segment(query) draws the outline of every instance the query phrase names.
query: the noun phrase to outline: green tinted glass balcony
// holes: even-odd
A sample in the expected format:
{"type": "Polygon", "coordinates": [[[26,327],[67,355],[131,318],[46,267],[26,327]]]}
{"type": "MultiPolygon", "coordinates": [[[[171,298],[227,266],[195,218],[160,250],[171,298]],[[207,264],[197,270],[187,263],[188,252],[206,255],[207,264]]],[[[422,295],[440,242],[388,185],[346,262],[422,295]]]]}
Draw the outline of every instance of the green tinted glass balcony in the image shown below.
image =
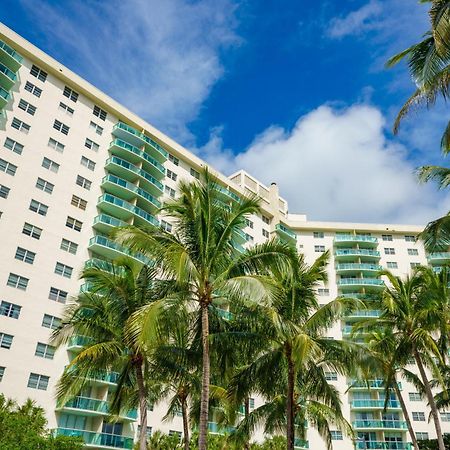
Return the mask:
{"type": "Polygon", "coordinates": [[[334,242],[335,246],[339,246],[349,244],[358,244],[362,247],[376,247],[378,243],[378,238],[366,235],[357,235],[349,234],[347,235],[335,235],[334,242]]]}
{"type": "MultiPolygon", "coordinates": [[[[353,400],[351,405],[352,409],[383,409],[385,405],[385,400],[353,400]]],[[[387,403],[387,409],[401,409],[400,402],[396,400],[389,400],[387,403]]]]}
{"type": "Polygon", "coordinates": [[[67,402],[62,409],[67,410],[67,409],[71,410],[73,409],[77,410],[81,410],[89,415],[108,415],[109,411],[108,404],[106,401],[85,397],[78,396],[67,402]]]}
{"type": "Polygon", "coordinates": [[[77,351],[82,349],[85,345],[89,344],[90,340],[90,338],[85,336],[76,335],[72,336],[71,336],[69,340],[67,345],[67,349],[71,351],[77,351]]]}
{"type": "Polygon", "coordinates": [[[0,109],[4,107],[7,103],[9,99],[10,96],[8,92],[0,86],[0,109]]]}
{"type": "Polygon", "coordinates": [[[297,438],[295,438],[294,441],[294,448],[299,450],[308,449],[309,449],[309,443],[308,441],[297,438]]]}
{"type": "Polygon", "coordinates": [[[337,285],[341,288],[349,287],[352,288],[357,287],[376,288],[381,289],[385,287],[384,281],[376,278],[342,278],[337,281],[337,285]]]}
{"type": "Polygon", "coordinates": [[[112,228],[117,227],[127,226],[128,223],[106,214],[100,214],[94,218],[93,224],[93,228],[106,234],[110,232],[112,228]]]}
{"type": "Polygon", "coordinates": [[[9,69],[4,64],[0,63],[0,85],[4,87],[7,90],[11,89],[13,86],[16,80],[16,74],[9,69]]]}
{"type": "Polygon", "coordinates": [[[0,62],[6,65],[10,69],[14,72],[17,72],[21,66],[22,60],[23,62],[23,57],[19,54],[11,47],[4,42],[0,40],[0,62]]]}
{"type": "MultiPolygon", "coordinates": [[[[356,390],[360,389],[367,390],[365,389],[376,390],[383,390],[385,389],[385,385],[384,380],[380,379],[372,379],[374,380],[369,380],[365,381],[361,380],[360,381],[354,380],[349,381],[349,389],[356,390]]],[[[397,387],[398,385],[399,390],[402,390],[402,386],[401,382],[397,382],[397,387]]]]}
{"type": "Polygon", "coordinates": [[[388,441],[390,442],[376,441],[361,441],[356,442],[356,447],[358,450],[361,449],[369,450],[378,449],[401,450],[411,450],[411,444],[404,442],[396,442],[388,441]]]}
{"type": "Polygon", "coordinates": [[[140,146],[145,145],[152,149],[154,157],[160,162],[164,162],[168,156],[168,152],[159,144],[156,141],[132,127],[123,123],[124,122],[119,122],[114,126],[112,134],[136,146],[140,146]]]}
{"type": "MultiPolygon", "coordinates": [[[[113,385],[117,384],[117,382],[119,378],[119,373],[115,372],[107,371],[95,371],[95,373],[91,373],[89,376],[89,380],[91,380],[93,384],[102,384],[113,385]]],[[[66,366],[65,368],[66,372],[66,373],[70,374],[72,370],[66,366]]]]}
{"type": "Polygon", "coordinates": [[[430,253],[427,257],[428,261],[432,264],[441,264],[450,263],[450,252],[438,252],[434,253],[430,253]]]}
{"type": "Polygon", "coordinates": [[[357,310],[352,312],[347,315],[346,314],[346,319],[352,319],[356,320],[368,318],[376,318],[380,316],[381,314],[381,310],[374,310],[369,309],[365,310],[357,310]]]}
{"type": "Polygon", "coordinates": [[[407,429],[407,425],[405,421],[395,420],[358,420],[354,421],[352,425],[354,429],[360,429],[375,430],[373,429],[382,430],[386,429],[389,430],[393,429],[398,430],[402,430],[407,429]]]}
{"type": "Polygon", "coordinates": [[[343,259],[352,259],[358,257],[362,259],[380,259],[380,252],[375,250],[365,249],[337,249],[335,252],[335,258],[340,260],[343,259]]]}
{"type": "Polygon", "coordinates": [[[342,263],[336,265],[336,273],[340,274],[345,273],[360,272],[364,274],[369,273],[375,273],[383,270],[381,265],[366,263],[342,263]]]}
{"type": "Polygon", "coordinates": [[[281,238],[292,242],[296,242],[297,238],[296,234],[291,230],[283,224],[280,223],[275,226],[275,229],[278,234],[281,238]]]}
{"type": "Polygon", "coordinates": [[[83,439],[87,447],[91,448],[110,449],[123,449],[132,450],[133,446],[133,438],[110,434],[102,433],[97,433],[89,431],[64,428],[57,428],[55,433],[56,435],[73,436],[79,436],[83,439]]]}
{"type": "Polygon", "coordinates": [[[240,203],[241,200],[239,196],[233,192],[222,186],[217,184],[214,185],[214,186],[216,190],[222,194],[228,200],[234,201],[240,203]]]}

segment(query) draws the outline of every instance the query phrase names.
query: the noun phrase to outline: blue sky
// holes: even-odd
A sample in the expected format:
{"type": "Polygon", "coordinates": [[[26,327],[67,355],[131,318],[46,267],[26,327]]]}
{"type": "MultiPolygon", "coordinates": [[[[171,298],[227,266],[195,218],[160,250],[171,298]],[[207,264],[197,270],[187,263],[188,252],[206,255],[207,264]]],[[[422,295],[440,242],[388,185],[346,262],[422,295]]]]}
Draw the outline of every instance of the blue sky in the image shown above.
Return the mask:
{"type": "Polygon", "coordinates": [[[413,171],[420,164],[443,163],[439,151],[439,138],[448,114],[445,105],[439,103],[433,111],[414,114],[403,125],[399,137],[393,137],[390,130],[394,114],[414,88],[404,66],[388,71],[383,65],[390,55],[417,41],[427,29],[426,7],[410,0],[342,0],[338,1],[274,0],[95,0],[3,0],[0,16],[4,23],[227,174],[243,167],[266,183],[277,181],[293,212],[306,212],[311,219],[422,223],[450,209],[450,196],[436,193],[433,186],[417,186],[413,171]]]}

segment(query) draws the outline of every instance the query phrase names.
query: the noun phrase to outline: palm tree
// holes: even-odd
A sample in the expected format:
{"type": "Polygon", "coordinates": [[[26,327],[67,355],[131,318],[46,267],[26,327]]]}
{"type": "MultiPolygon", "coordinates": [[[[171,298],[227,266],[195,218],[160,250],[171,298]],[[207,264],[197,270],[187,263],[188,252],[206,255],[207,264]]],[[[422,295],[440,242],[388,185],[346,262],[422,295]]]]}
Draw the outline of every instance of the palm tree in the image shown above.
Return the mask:
{"type": "Polygon", "coordinates": [[[207,450],[207,432],[209,409],[210,361],[209,334],[209,307],[225,302],[230,303],[244,296],[260,302],[267,296],[263,281],[256,275],[261,268],[270,265],[287,265],[287,256],[282,259],[281,254],[289,255],[291,250],[289,246],[271,241],[241,253],[236,241],[240,237],[247,216],[258,213],[260,202],[258,198],[252,197],[233,198],[231,193],[219,185],[217,180],[206,168],[202,173],[200,179],[190,182],[183,181],[179,183],[179,197],[165,205],[161,211],[173,224],[174,230],[173,234],[156,227],[140,228],[131,226],[120,229],[115,233],[118,241],[132,250],[140,252],[154,259],[163,276],[176,281],[180,294],[181,301],[198,311],[201,320],[202,370],[199,429],[199,450],[207,450]]]}
{"type": "Polygon", "coordinates": [[[315,297],[318,284],[327,280],[326,269],[329,253],[325,253],[310,266],[306,264],[303,255],[297,254],[294,262],[288,270],[277,270],[272,268],[269,278],[272,285],[272,302],[254,306],[249,326],[255,340],[259,341],[263,348],[255,358],[236,375],[231,385],[230,394],[241,400],[252,391],[260,394],[267,399],[267,403],[253,411],[240,425],[241,433],[251,433],[258,422],[265,420],[267,432],[284,429],[286,433],[288,450],[294,449],[295,429],[299,430],[300,437],[304,434],[304,422],[306,418],[314,424],[331,447],[331,440],[328,425],[329,420],[349,431],[348,425],[342,416],[339,395],[335,389],[326,382],[325,370],[332,369],[343,374],[350,366],[351,344],[325,338],[325,333],[334,322],[340,318],[346,300],[337,299],[320,308],[315,297]]]}
{"type": "Polygon", "coordinates": [[[148,304],[158,302],[162,295],[157,276],[157,270],[153,267],[140,264],[131,258],[125,258],[109,263],[100,261],[82,271],[81,278],[90,284],[90,290],[79,295],[74,304],[67,306],[61,328],[55,331],[53,339],[59,345],[66,344],[71,336],[78,335],[84,336],[85,344],[80,352],[67,367],[57,385],[57,398],[59,404],[63,404],[78,394],[83,387],[92,379],[104,375],[109,371],[115,371],[119,373],[116,390],[111,406],[112,413],[139,405],[140,425],[139,450],[146,450],[147,406],[148,389],[146,380],[148,376],[148,365],[146,349],[142,347],[136,338],[136,333],[130,332],[130,320],[139,309],[148,304]]]}
{"type": "MultiPolygon", "coordinates": [[[[449,95],[450,73],[450,2],[446,0],[422,0],[423,3],[431,3],[429,13],[431,29],[423,37],[422,41],[410,47],[389,59],[386,66],[391,67],[406,58],[411,76],[417,87],[415,91],[403,106],[397,116],[394,126],[394,133],[398,131],[402,119],[410,112],[411,108],[423,105],[429,106],[434,105],[438,97],[442,97],[446,101],[449,95]]],[[[441,147],[444,153],[450,152],[450,123],[449,121],[441,141],[441,147]]]]}
{"type": "MultiPolygon", "coordinates": [[[[370,331],[379,329],[383,330],[388,329],[392,334],[389,338],[387,346],[394,345],[391,363],[396,364],[404,364],[409,355],[413,356],[419,371],[419,375],[429,404],[437,435],[439,450],[445,450],[438,411],[426,370],[427,365],[436,374],[437,367],[433,357],[442,360],[438,344],[433,336],[439,329],[440,325],[438,317],[440,313],[436,311],[439,307],[436,297],[429,292],[427,282],[427,276],[424,276],[424,269],[420,269],[404,280],[387,271],[380,273],[387,277],[389,284],[384,290],[381,302],[381,314],[379,318],[368,321],[364,324],[370,331]]],[[[392,385],[394,372],[391,368],[391,383],[392,385]]]]}

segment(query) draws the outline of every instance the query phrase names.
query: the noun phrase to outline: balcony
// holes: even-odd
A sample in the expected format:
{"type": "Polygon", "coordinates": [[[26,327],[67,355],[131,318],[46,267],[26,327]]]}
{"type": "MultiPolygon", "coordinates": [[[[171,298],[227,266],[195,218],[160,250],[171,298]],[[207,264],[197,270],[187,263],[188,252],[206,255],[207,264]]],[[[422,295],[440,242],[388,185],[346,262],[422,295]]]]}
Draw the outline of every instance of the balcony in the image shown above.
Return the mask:
{"type": "Polygon", "coordinates": [[[129,252],[126,248],[119,245],[104,236],[96,235],[89,240],[89,244],[88,246],[89,250],[102,255],[111,260],[113,260],[119,257],[127,256],[133,258],[139,262],[147,265],[151,264],[151,260],[143,255],[139,254],[133,254],[129,252]]]}
{"type": "Polygon", "coordinates": [[[407,450],[411,450],[412,448],[410,443],[402,442],[397,442],[389,441],[391,442],[385,441],[387,442],[379,441],[360,441],[356,443],[356,447],[358,450],[361,449],[369,450],[376,449],[384,449],[407,450]]]}
{"type": "Polygon", "coordinates": [[[158,161],[162,163],[166,160],[168,156],[168,152],[164,148],[151,138],[132,127],[123,123],[124,122],[118,122],[113,129],[112,134],[117,137],[136,146],[146,146],[153,150],[153,155],[158,161]]]}
{"type": "Polygon", "coordinates": [[[0,63],[0,84],[7,90],[11,89],[15,83],[17,77],[15,73],[9,69],[4,64],[0,63]]]}
{"type": "Polygon", "coordinates": [[[218,192],[224,196],[226,200],[235,202],[240,203],[241,201],[240,197],[233,192],[222,186],[215,183],[214,187],[218,192]]]}
{"type": "Polygon", "coordinates": [[[336,274],[354,273],[371,274],[379,272],[383,269],[381,265],[365,263],[366,264],[350,263],[342,263],[336,265],[336,274]]]}
{"type": "Polygon", "coordinates": [[[4,42],[0,40],[0,62],[4,64],[8,67],[14,72],[17,72],[21,66],[22,60],[23,62],[23,57],[20,55],[12,48],[4,42]]]}
{"type": "Polygon", "coordinates": [[[407,425],[406,421],[394,420],[357,420],[352,423],[353,428],[357,430],[407,430],[407,425]]]}
{"type": "Polygon", "coordinates": [[[109,172],[121,177],[125,178],[133,183],[135,183],[138,179],[140,182],[140,186],[145,188],[156,196],[162,195],[164,187],[163,184],[147,172],[123,159],[113,156],[106,160],[105,167],[109,172]]]}
{"type": "Polygon", "coordinates": [[[111,450],[118,449],[123,449],[132,450],[133,446],[133,438],[116,435],[101,433],[97,433],[90,431],[62,428],[58,428],[54,431],[56,435],[72,436],[77,437],[77,436],[82,437],[85,443],[87,448],[98,448],[111,450]]]}
{"type": "Polygon", "coordinates": [[[109,150],[112,154],[125,159],[126,160],[133,163],[142,163],[145,165],[145,169],[151,171],[156,178],[161,179],[165,176],[165,169],[163,165],[144,151],[126,142],[119,139],[114,139],[110,144],[109,150]]]}
{"type": "Polygon", "coordinates": [[[342,278],[336,282],[339,288],[352,288],[350,289],[359,288],[364,288],[373,290],[382,289],[385,287],[384,281],[376,278],[342,278]]]}
{"type": "Polygon", "coordinates": [[[438,252],[434,253],[430,253],[427,257],[429,263],[433,265],[438,264],[445,265],[446,263],[450,263],[450,252],[438,252]]]}
{"type": "Polygon", "coordinates": [[[345,316],[346,321],[347,320],[355,320],[355,321],[363,319],[372,318],[376,318],[380,316],[381,314],[381,310],[374,310],[368,309],[366,310],[356,310],[352,312],[345,316]]]}
{"type": "Polygon", "coordinates": [[[216,422],[208,422],[208,432],[214,434],[223,434],[232,432],[236,429],[233,427],[223,427],[219,426],[216,422]]]}
{"type": "Polygon", "coordinates": [[[143,189],[125,180],[114,175],[109,174],[102,179],[102,183],[101,185],[103,189],[126,200],[130,200],[136,197],[141,201],[142,201],[150,208],[155,211],[162,206],[160,201],[143,189]]]}
{"type": "Polygon", "coordinates": [[[287,227],[281,223],[280,223],[275,226],[275,229],[277,233],[281,239],[292,243],[296,243],[297,237],[295,233],[287,227]]]}
{"type": "Polygon", "coordinates": [[[334,242],[335,246],[344,246],[350,244],[357,244],[361,247],[370,248],[376,247],[378,244],[378,239],[374,237],[367,235],[351,234],[346,235],[335,235],[334,242]]]}
{"type": "Polygon", "coordinates": [[[93,228],[101,232],[106,234],[110,232],[112,228],[116,227],[120,227],[129,225],[128,223],[106,214],[100,214],[94,218],[93,224],[93,228]]]}
{"type": "Polygon", "coordinates": [[[367,249],[354,249],[349,248],[345,249],[337,249],[335,252],[335,260],[351,260],[356,258],[360,258],[362,260],[379,260],[381,256],[379,251],[367,249]]]}
{"type": "Polygon", "coordinates": [[[8,92],[0,86],[0,109],[4,107],[7,103],[9,100],[10,96],[8,92]]]}
{"type": "Polygon", "coordinates": [[[76,335],[72,336],[71,336],[68,342],[67,346],[67,350],[74,352],[79,352],[86,345],[90,342],[90,338],[85,336],[76,335]]]}
{"type": "Polygon", "coordinates": [[[298,450],[310,449],[309,448],[309,443],[308,441],[297,438],[295,438],[294,441],[294,448],[298,450]]]}
{"type": "MultiPolygon", "coordinates": [[[[371,380],[362,381],[357,380],[353,380],[348,383],[349,385],[349,389],[354,390],[368,390],[366,389],[375,390],[384,390],[385,388],[384,380],[380,379],[373,379],[371,380]]],[[[401,382],[397,382],[397,383],[399,390],[402,390],[402,386],[401,382]]]]}
{"type": "MultiPolygon", "coordinates": [[[[385,400],[373,400],[354,400],[351,404],[351,408],[355,410],[366,410],[379,409],[383,410],[385,406],[385,400]]],[[[396,400],[389,400],[386,405],[386,410],[396,409],[401,410],[400,402],[396,400]]]]}

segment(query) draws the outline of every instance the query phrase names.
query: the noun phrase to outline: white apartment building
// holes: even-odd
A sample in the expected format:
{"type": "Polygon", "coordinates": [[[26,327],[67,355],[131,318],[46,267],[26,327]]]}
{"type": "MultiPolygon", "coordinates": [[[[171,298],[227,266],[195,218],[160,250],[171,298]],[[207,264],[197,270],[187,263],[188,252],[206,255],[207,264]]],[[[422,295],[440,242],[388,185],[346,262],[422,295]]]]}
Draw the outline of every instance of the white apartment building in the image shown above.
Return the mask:
{"type": "MultiPolygon", "coordinates": [[[[91,260],[119,257],[124,251],[107,237],[113,226],[124,224],[157,224],[170,228],[156,213],[162,201],[175,196],[179,179],[197,177],[205,162],[135,115],[0,23],[0,231],[2,238],[2,252],[0,260],[0,392],[19,401],[32,398],[46,410],[50,427],[63,434],[82,435],[88,448],[103,449],[131,448],[136,430],[136,411],[130,411],[115,424],[107,423],[109,395],[115,384],[115,373],[94,381],[90,389],[61,408],[56,409],[54,387],[64,368],[83,343],[82,338],[74,337],[68,348],[56,350],[47,343],[52,331],[57,326],[66,301],[80,291],[79,271],[91,260]]],[[[323,251],[330,250],[329,281],[318,293],[323,304],[339,295],[368,295],[383,288],[384,282],[375,276],[380,268],[387,268],[399,275],[406,275],[414,265],[430,263],[438,265],[450,260],[450,254],[426,255],[422,244],[414,240],[422,228],[408,225],[312,222],[302,215],[288,213],[288,203],[280,196],[276,185],[266,186],[243,171],[227,177],[217,172],[225,197],[232,201],[247,193],[257,193],[263,200],[263,215],[250,218],[241,243],[245,246],[264,241],[276,235],[295,244],[311,264],[323,251]]],[[[330,372],[329,379],[342,393],[344,413],[359,434],[358,442],[352,442],[338,431],[333,431],[334,449],[409,449],[409,437],[398,401],[393,397],[387,411],[383,412],[384,398],[380,380],[372,380],[371,389],[330,372]]],[[[428,423],[429,409],[411,383],[401,380],[401,386],[418,438],[435,438],[433,423],[428,423]]],[[[158,403],[149,413],[149,429],[182,434],[181,418],[162,423],[166,405],[158,403]]],[[[330,338],[348,338],[353,322],[368,314],[362,310],[333,327],[330,338]]],[[[314,429],[309,428],[307,442],[298,442],[298,449],[324,450],[325,445],[314,429]]],[[[450,433],[450,412],[441,414],[443,430],[450,433]]],[[[255,398],[252,407],[258,406],[260,400],[255,398]]],[[[217,429],[210,423],[211,432],[217,429]]]]}

